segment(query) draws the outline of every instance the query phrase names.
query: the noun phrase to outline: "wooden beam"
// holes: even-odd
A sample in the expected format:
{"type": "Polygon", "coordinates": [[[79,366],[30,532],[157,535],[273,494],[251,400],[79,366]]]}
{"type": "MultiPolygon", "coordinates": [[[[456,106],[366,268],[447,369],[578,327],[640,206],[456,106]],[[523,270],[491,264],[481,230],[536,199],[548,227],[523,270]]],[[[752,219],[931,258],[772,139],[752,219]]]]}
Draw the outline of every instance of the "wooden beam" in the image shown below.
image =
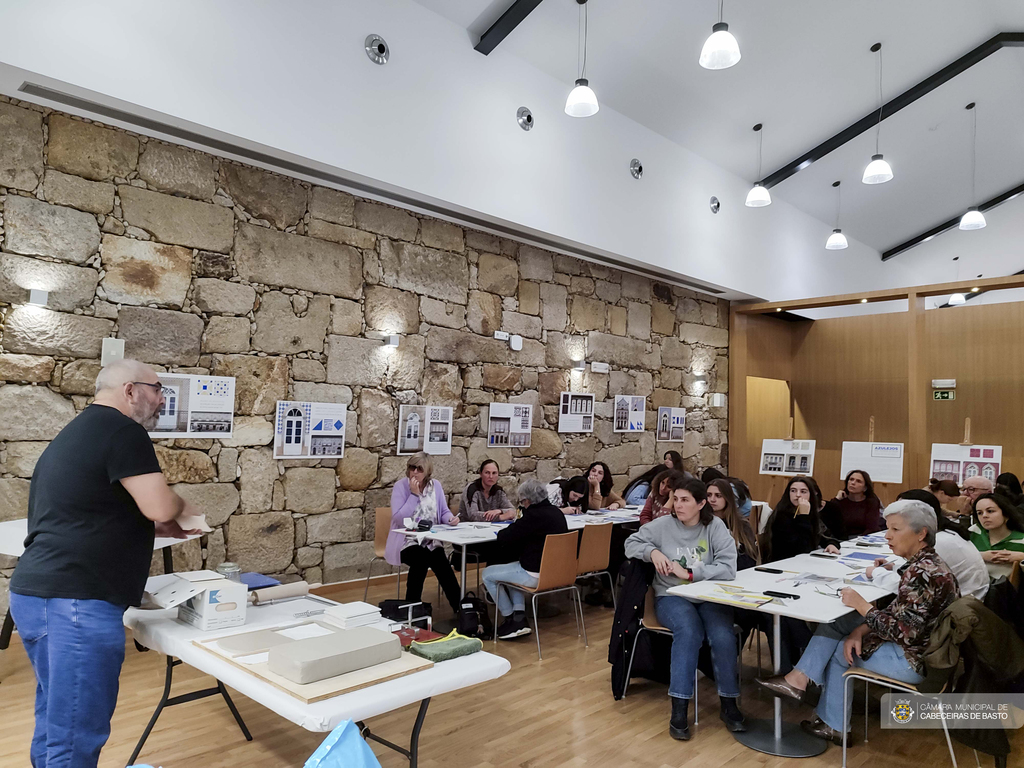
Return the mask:
{"type": "Polygon", "coordinates": [[[746,381],[748,373],[747,330],[750,321],[747,316],[736,312],[735,305],[730,313],[728,417],[729,433],[729,463],[726,469],[732,475],[742,466],[750,466],[746,462],[749,450],[747,444],[747,390],[746,381]]]}
{"type": "Polygon", "coordinates": [[[733,304],[733,311],[742,314],[762,314],[858,304],[907,299],[913,294],[919,297],[924,297],[948,294],[959,292],[967,293],[976,288],[980,291],[986,291],[1024,287],[1024,273],[1009,276],[959,281],[955,282],[822,297],[778,302],[765,302],[746,304],[733,304]]]}
{"type": "Polygon", "coordinates": [[[929,479],[928,464],[930,460],[930,444],[927,433],[927,400],[930,391],[924,351],[925,335],[925,298],[912,292],[908,298],[907,356],[908,440],[905,446],[904,479],[915,486],[921,486],[929,479]]]}

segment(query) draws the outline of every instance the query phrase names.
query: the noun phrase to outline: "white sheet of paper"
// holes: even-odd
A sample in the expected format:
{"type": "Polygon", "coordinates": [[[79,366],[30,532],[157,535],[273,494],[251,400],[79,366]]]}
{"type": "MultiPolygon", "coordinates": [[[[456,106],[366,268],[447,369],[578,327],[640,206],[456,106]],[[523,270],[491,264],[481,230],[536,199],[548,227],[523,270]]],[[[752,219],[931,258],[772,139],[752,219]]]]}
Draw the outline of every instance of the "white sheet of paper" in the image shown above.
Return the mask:
{"type": "Polygon", "coordinates": [[[904,443],[877,443],[844,441],[842,445],[840,479],[844,479],[851,470],[862,470],[868,472],[874,482],[894,483],[899,484],[903,482],[904,443]]]}
{"type": "Polygon", "coordinates": [[[299,640],[333,634],[331,630],[314,623],[307,624],[280,630],[276,633],[293,640],[299,640]]]}

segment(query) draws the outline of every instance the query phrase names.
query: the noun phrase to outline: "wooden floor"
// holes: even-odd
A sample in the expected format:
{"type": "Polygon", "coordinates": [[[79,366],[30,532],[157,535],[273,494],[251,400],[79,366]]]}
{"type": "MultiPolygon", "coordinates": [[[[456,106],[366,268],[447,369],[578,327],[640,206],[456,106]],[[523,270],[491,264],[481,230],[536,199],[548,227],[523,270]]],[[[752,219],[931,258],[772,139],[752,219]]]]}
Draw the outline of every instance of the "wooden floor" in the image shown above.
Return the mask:
{"type": "MultiPolygon", "coordinates": [[[[607,647],[612,610],[585,607],[590,648],[577,637],[568,601],[559,617],[540,620],[545,660],[538,662],[533,636],[484,647],[511,660],[512,670],[497,681],[433,699],[420,740],[421,768],[461,768],[587,766],[627,768],[770,766],[796,763],[749,750],[736,742],[718,720],[718,700],[712,683],[702,677],[699,683],[700,722],[690,743],[675,742],[668,734],[669,703],[665,686],[636,679],[624,701],[614,701],[610,692],[607,647]]],[[[307,732],[235,692],[234,700],[255,738],[247,743],[221,700],[212,697],[165,710],[138,760],[165,768],[300,768],[326,735],[307,732]]],[[[155,653],[138,653],[129,638],[111,737],[99,765],[112,768],[124,767],[162,692],[164,659],[155,653]]],[[[33,724],[34,677],[16,635],[9,650],[0,654],[0,767],[29,766],[28,750],[33,724]]],[[[908,733],[880,730],[875,695],[868,745],[862,742],[863,714],[854,714],[855,745],[850,752],[850,766],[926,766],[934,768],[951,765],[941,730],[908,733]]],[[[745,655],[742,708],[748,716],[770,717],[771,701],[755,689],[756,655],[750,650],[745,655]]],[[[407,740],[417,709],[413,705],[369,721],[370,727],[381,736],[402,744],[407,740]]],[[[176,670],[174,694],[207,686],[211,679],[184,665],[176,670]]],[[[841,749],[831,746],[821,756],[799,762],[808,768],[841,765],[841,749]]],[[[409,762],[379,745],[372,745],[384,768],[407,766],[409,762]]],[[[1011,766],[1024,751],[1024,732],[1012,732],[1011,766]]],[[[808,716],[809,710],[795,705],[784,707],[784,717],[795,722],[808,716]]],[[[965,766],[975,766],[972,751],[954,742],[958,761],[965,766]]],[[[371,601],[393,595],[393,582],[371,589],[371,601]]],[[[362,599],[362,584],[335,593],[343,599],[362,599]]],[[[434,596],[434,583],[428,580],[424,596],[434,596]]],[[[991,758],[983,757],[982,765],[992,766],[991,758]]]]}

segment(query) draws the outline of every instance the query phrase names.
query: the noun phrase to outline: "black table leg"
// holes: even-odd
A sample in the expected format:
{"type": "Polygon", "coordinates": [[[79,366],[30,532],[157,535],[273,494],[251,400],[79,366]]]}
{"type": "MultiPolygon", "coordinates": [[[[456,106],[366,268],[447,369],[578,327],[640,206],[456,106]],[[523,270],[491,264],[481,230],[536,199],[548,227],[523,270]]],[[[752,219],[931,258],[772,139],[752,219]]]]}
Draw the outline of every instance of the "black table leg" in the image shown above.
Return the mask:
{"type": "Polygon", "coordinates": [[[170,546],[162,548],[162,552],[164,569],[165,574],[169,574],[174,572],[173,563],[172,551],[170,546]]]}
{"type": "Polygon", "coordinates": [[[9,646],[11,638],[15,625],[9,608],[8,607],[2,626],[0,629],[0,650],[7,650],[9,646]]]}
{"type": "Polygon", "coordinates": [[[418,754],[418,741],[425,718],[430,698],[426,698],[421,701],[410,740],[410,746],[408,750],[371,733],[370,729],[361,721],[356,724],[363,738],[373,740],[407,757],[410,762],[410,768],[417,768],[418,754]]]}

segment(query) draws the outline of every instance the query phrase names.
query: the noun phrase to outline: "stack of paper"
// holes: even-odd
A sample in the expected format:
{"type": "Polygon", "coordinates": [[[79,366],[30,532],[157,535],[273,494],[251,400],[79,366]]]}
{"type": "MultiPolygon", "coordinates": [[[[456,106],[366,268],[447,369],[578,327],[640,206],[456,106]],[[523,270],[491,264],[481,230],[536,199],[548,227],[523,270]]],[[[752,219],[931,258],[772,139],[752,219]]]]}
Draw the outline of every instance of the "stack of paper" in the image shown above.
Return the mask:
{"type": "Polygon", "coordinates": [[[369,625],[381,621],[381,612],[377,607],[361,601],[349,603],[334,605],[327,608],[324,615],[334,624],[344,629],[350,629],[369,625]]]}

